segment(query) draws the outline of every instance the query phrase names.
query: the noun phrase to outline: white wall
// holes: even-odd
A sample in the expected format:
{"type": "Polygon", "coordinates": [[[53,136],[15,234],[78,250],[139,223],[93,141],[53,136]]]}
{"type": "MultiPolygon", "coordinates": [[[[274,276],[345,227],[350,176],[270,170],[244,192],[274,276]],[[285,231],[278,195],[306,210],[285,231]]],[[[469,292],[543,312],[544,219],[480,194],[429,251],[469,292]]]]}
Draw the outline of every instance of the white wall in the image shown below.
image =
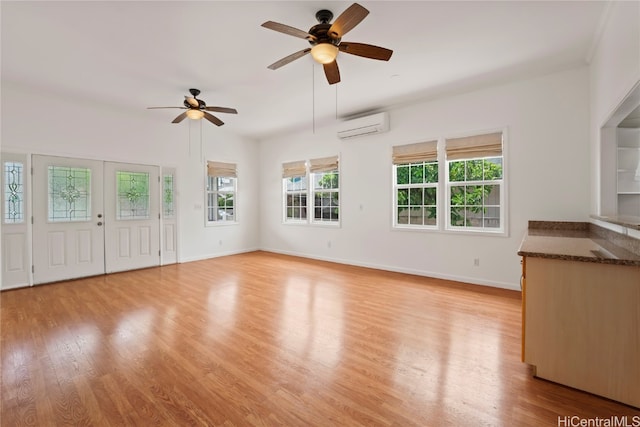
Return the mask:
{"type": "MultiPolygon", "coordinates": [[[[591,103],[589,97],[589,70],[583,68],[397,108],[390,111],[392,130],[386,134],[343,142],[335,138],[335,124],[317,127],[314,135],[309,130],[256,142],[234,136],[229,129],[202,124],[202,147],[199,126],[187,122],[180,125],[169,124],[171,117],[156,118],[161,111],[127,111],[117,106],[101,105],[89,100],[77,100],[3,83],[2,101],[2,150],[154,164],[178,168],[178,206],[180,218],[179,260],[186,261],[261,248],[272,251],[516,289],[520,274],[519,258],[516,253],[529,219],[548,220],[587,220],[590,211],[589,107],[602,115],[618,103],[606,88],[619,81],[633,81],[640,71],[626,62],[614,68],[617,72],[596,69],[606,55],[597,50],[592,68],[591,103]],[[477,236],[439,232],[400,231],[391,229],[391,146],[495,128],[507,128],[507,153],[509,232],[507,237],[477,236]],[[282,225],[281,163],[288,161],[341,154],[341,228],[282,225]],[[204,164],[207,159],[239,163],[239,226],[204,227],[204,164]],[[480,258],[480,267],[473,267],[473,258],[480,258]],[[37,109],[30,104],[37,99],[37,109]]],[[[622,21],[634,29],[618,4],[609,18],[617,25],[622,21]]],[[[619,98],[629,84],[620,84],[619,98]]]]}
{"type": "Polygon", "coordinates": [[[199,126],[192,133],[192,141],[191,154],[186,161],[187,165],[178,178],[182,181],[181,192],[181,240],[182,246],[181,261],[187,261],[259,249],[258,217],[260,208],[258,204],[258,155],[257,142],[244,140],[230,133],[219,132],[224,128],[218,128],[207,122],[202,122],[203,140],[208,141],[203,144],[202,157],[200,153],[199,126]],[[238,168],[237,213],[238,224],[220,225],[204,227],[206,205],[204,195],[205,190],[204,169],[207,160],[236,163],[238,168]]]}
{"type": "Polygon", "coordinates": [[[591,180],[591,212],[596,214],[607,213],[616,202],[615,193],[615,163],[612,164],[611,158],[615,158],[615,139],[607,138],[606,131],[602,136],[600,131],[633,88],[640,83],[640,2],[611,2],[609,14],[592,58],[590,68],[591,160],[591,168],[593,172],[591,180]],[[600,176],[601,171],[610,176],[600,176]]]}
{"type": "Polygon", "coordinates": [[[228,126],[217,127],[207,122],[192,122],[187,120],[179,124],[169,123],[176,114],[173,110],[146,110],[142,105],[139,111],[126,110],[121,107],[40,91],[3,81],[2,92],[2,151],[54,155],[175,167],[177,176],[177,197],[179,218],[178,261],[184,261],[253,250],[259,247],[257,223],[258,177],[257,142],[242,139],[234,135],[228,126]],[[204,186],[206,160],[218,160],[238,163],[239,176],[238,225],[221,227],[205,227],[204,186]]]}
{"type": "Polygon", "coordinates": [[[343,142],[335,137],[335,123],[316,130],[314,135],[309,131],[263,140],[260,145],[260,240],[262,249],[315,258],[515,289],[519,289],[520,267],[517,251],[529,220],[589,220],[589,127],[588,69],[582,68],[528,80],[390,110],[391,132],[343,142]],[[509,237],[484,236],[436,232],[399,231],[391,229],[391,146],[497,128],[507,128],[507,152],[509,237]],[[341,169],[341,228],[282,224],[281,166],[283,162],[327,156],[340,153],[341,169]],[[473,258],[480,258],[480,267],[473,267],[473,258]]]}

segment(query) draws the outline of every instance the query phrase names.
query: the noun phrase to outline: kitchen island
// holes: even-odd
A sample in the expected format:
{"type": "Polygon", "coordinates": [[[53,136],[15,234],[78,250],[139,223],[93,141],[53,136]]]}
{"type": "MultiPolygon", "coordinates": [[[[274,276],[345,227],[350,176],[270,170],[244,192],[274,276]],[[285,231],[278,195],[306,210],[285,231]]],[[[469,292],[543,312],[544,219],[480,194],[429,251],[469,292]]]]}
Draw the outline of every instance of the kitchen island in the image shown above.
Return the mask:
{"type": "Polygon", "coordinates": [[[523,271],[522,281],[523,301],[522,357],[524,362],[532,365],[536,376],[628,404],[640,408],[640,240],[585,222],[531,221],[518,253],[522,257],[523,271]]]}

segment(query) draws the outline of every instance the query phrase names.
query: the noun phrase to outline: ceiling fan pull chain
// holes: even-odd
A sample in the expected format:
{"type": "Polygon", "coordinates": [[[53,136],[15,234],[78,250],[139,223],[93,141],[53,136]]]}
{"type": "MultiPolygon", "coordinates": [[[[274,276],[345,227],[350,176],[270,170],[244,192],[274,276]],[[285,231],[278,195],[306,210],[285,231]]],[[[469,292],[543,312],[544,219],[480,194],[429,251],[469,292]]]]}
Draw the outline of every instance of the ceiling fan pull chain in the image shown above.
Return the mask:
{"type": "Polygon", "coordinates": [[[315,136],[315,65],[312,61],[311,65],[312,75],[312,132],[315,136]]]}

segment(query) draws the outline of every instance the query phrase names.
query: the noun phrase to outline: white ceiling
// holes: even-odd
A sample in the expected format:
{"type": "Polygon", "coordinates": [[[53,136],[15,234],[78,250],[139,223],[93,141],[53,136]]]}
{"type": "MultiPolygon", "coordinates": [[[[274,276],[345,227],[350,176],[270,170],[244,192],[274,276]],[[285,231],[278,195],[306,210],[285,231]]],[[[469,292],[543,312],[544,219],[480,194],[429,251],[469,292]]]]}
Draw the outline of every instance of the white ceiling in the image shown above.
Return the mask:
{"type": "Polygon", "coordinates": [[[421,99],[455,93],[487,85],[528,77],[586,64],[606,11],[606,2],[556,1],[511,2],[361,1],[371,13],[342,40],[389,47],[395,52],[388,63],[340,53],[338,60],[343,82],[329,87],[319,65],[315,65],[309,55],[272,72],[266,66],[285,56],[308,46],[307,41],[260,27],[269,19],[308,31],[316,23],[315,14],[320,9],[330,9],[336,17],[353,2],[311,1],[207,1],[13,2],[1,2],[2,84],[37,91],[44,96],[60,96],[106,108],[118,108],[156,120],[158,126],[186,126],[169,123],[180,110],[146,110],[150,106],[180,106],[190,87],[199,88],[206,104],[238,108],[239,115],[218,114],[228,130],[255,139],[340,118],[421,99]]]}

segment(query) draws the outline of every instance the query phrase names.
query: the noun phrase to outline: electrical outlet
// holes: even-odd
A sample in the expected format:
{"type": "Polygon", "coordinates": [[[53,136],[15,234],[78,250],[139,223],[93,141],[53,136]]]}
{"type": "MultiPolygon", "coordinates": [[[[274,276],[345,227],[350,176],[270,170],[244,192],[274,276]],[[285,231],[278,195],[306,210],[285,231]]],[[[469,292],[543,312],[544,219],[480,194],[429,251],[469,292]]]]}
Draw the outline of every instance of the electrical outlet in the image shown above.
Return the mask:
{"type": "Polygon", "coordinates": [[[333,243],[329,240],[327,243],[327,247],[330,248],[331,248],[332,244],[333,243]]]}
{"type": "Polygon", "coordinates": [[[478,258],[474,258],[473,263],[474,266],[478,267],[480,264],[480,259],[478,258]]]}

